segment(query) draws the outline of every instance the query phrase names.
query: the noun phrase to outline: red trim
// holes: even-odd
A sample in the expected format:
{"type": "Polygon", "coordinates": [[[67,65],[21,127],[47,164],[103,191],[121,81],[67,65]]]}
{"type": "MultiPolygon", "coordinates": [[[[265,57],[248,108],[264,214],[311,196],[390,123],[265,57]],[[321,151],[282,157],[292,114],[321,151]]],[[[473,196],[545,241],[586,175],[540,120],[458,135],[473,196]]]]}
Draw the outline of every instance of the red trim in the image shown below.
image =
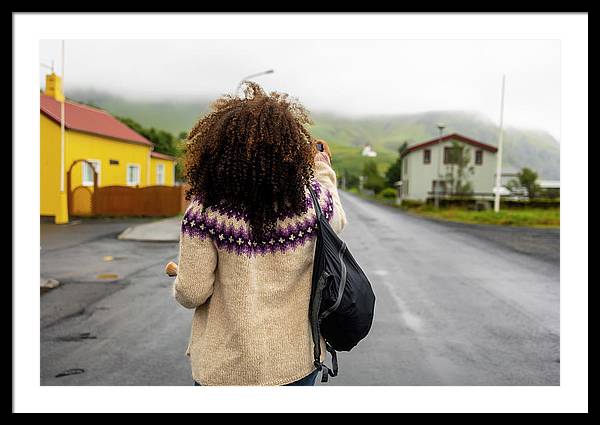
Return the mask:
{"type": "Polygon", "coordinates": [[[495,153],[497,152],[497,148],[493,146],[480,142],[457,133],[451,133],[453,134],[446,135],[441,138],[437,138],[420,143],[412,146],[405,150],[403,156],[415,151],[426,147],[436,145],[439,141],[444,142],[450,140],[458,140],[476,147],[495,153]]]}

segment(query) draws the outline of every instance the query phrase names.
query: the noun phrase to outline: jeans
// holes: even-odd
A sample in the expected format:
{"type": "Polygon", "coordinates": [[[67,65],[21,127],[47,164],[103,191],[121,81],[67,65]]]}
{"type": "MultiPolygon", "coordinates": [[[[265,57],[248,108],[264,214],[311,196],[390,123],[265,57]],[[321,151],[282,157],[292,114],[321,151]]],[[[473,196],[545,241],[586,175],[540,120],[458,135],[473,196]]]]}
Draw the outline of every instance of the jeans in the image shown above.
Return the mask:
{"type": "MultiPolygon", "coordinates": [[[[303,378],[297,381],[284,385],[287,386],[314,386],[315,382],[317,376],[319,371],[315,370],[310,374],[303,378]]],[[[202,385],[194,381],[194,386],[200,386],[202,385]]]]}

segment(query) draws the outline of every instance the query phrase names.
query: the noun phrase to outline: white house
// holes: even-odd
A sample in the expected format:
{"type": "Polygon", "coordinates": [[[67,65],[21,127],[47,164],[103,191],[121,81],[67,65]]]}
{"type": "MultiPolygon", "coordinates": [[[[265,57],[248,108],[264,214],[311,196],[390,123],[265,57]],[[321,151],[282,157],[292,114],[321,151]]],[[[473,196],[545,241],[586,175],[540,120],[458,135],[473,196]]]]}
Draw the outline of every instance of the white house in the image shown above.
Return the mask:
{"type": "Polygon", "coordinates": [[[363,155],[361,156],[371,157],[375,157],[377,156],[377,152],[373,150],[370,144],[366,144],[363,149],[361,154],[363,155]]]}
{"type": "Polygon", "coordinates": [[[406,199],[424,201],[433,196],[434,191],[438,191],[442,194],[456,194],[458,179],[463,184],[468,184],[473,194],[492,194],[495,183],[496,155],[497,147],[454,133],[442,137],[410,145],[402,157],[402,175],[400,189],[402,199],[406,199]],[[463,149],[463,168],[457,164],[459,156],[456,152],[456,147],[463,149]],[[463,172],[463,177],[459,178],[459,167],[463,172]]]}

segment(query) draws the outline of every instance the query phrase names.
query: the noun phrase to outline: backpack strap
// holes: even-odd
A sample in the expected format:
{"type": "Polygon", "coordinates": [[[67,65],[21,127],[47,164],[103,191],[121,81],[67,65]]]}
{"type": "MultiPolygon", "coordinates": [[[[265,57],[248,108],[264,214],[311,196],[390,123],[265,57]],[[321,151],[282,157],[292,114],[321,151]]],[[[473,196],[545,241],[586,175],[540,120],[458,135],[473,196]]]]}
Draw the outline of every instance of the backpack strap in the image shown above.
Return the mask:
{"type": "MultiPolygon", "coordinates": [[[[318,279],[313,279],[312,297],[311,300],[312,316],[310,318],[314,347],[313,353],[314,355],[314,364],[317,370],[322,372],[321,383],[327,383],[329,376],[334,377],[338,375],[338,370],[337,353],[327,341],[326,344],[326,350],[332,355],[332,369],[330,369],[320,360],[321,354],[320,334],[319,323],[319,313],[318,309],[320,302],[321,292],[327,279],[330,275],[324,270],[318,279]]],[[[320,204],[312,186],[309,183],[308,187],[317,219],[317,224],[322,217],[322,210],[320,204]]],[[[319,233],[317,233],[317,244],[316,255],[318,255],[321,241],[319,233]]],[[[315,258],[315,264],[319,259],[315,258]]]]}
{"type": "Polygon", "coordinates": [[[337,352],[332,348],[330,344],[326,342],[326,347],[327,351],[331,354],[332,358],[332,365],[331,376],[335,378],[338,374],[338,369],[337,352]]]}
{"type": "Polygon", "coordinates": [[[330,371],[327,366],[323,363],[321,364],[322,372],[322,376],[321,381],[322,383],[326,383],[328,382],[328,378],[330,374],[330,371]]]}
{"type": "Polygon", "coordinates": [[[315,192],[311,184],[309,184],[308,187],[312,201],[314,209],[315,209],[317,220],[320,220],[322,213],[321,207],[315,192]]]}
{"type": "Polygon", "coordinates": [[[320,305],[321,291],[329,274],[327,272],[323,272],[318,281],[314,290],[312,310],[312,317],[310,317],[311,327],[314,345],[314,351],[313,349],[315,367],[320,370],[321,360],[320,362],[321,352],[320,336],[319,317],[319,311],[318,306],[320,305]]]}

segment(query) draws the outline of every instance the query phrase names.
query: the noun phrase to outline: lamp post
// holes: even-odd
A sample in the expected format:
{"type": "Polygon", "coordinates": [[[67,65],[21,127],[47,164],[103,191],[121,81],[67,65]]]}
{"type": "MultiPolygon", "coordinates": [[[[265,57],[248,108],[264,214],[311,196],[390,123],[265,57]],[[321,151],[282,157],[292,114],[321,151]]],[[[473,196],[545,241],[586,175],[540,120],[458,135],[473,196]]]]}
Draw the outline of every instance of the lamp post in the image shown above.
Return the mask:
{"type": "Polygon", "coordinates": [[[439,131],[438,148],[439,151],[437,165],[437,180],[434,186],[435,188],[434,200],[435,202],[435,208],[437,209],[439,208],[440,188],[441,171],[442,151],[442,136],[445,125],[442,123],[438,123],[437,127],[439,131]]]}
{"type": "Polygon", "coordinates": [[[239,84],[238,84],[234,93],[234,96],[238,96],[237,95],[244,81],[248,80],[255,77],[274,73],[274,69],[270,69],[259,73],[249,75],[240,80],[239,84]]]}

